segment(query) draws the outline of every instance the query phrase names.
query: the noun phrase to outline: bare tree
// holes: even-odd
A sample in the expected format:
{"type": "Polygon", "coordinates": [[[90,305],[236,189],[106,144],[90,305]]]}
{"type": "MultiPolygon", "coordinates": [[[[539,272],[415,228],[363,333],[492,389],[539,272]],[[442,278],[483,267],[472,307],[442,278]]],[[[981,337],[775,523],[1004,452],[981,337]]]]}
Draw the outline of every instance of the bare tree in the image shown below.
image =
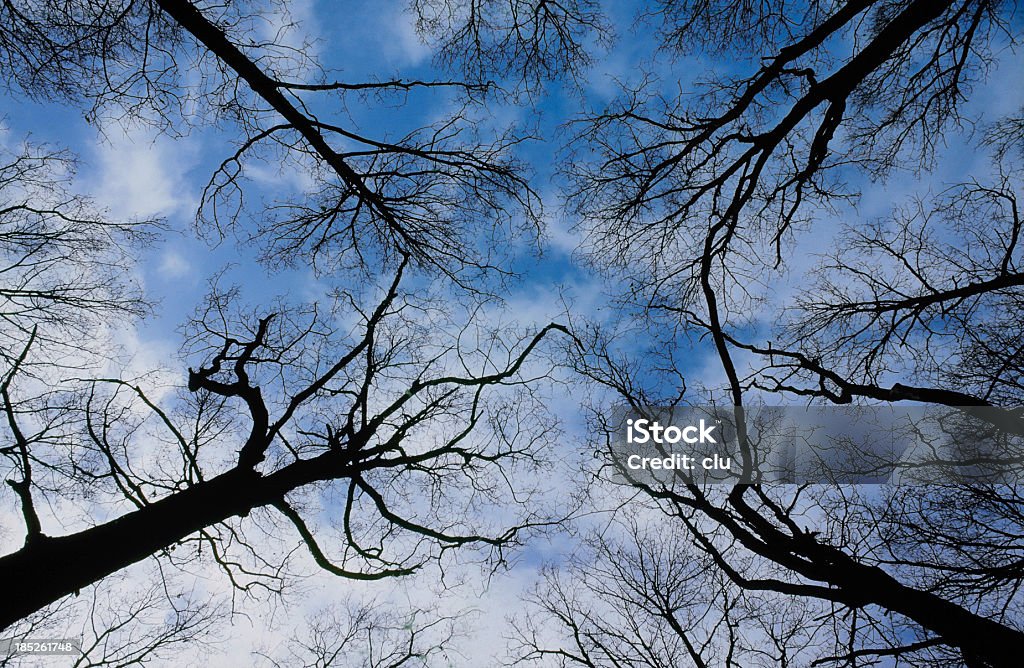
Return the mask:
{"type": "MultiPolygon", "coordinates": [[[[155,552],[181,545],[171,560],[192,558],[206,546],[233,578],[275,579],[272,565],[257,572],[224,552],[227,548],[249,550],[261,561],[235,520],[261,508],[273,509],[291,526],[320,566],[343,577],[374,579],[410,573],[441,552],[469,543],[490,546],[499,560],[503,546],[516,542],[522,529],[548,520],[523,505],[525,513],[496,534],[472,525],[473,507],[501,500],[511,487],[515,467],[535,464],[546,429],[530,415],[529,394],[518,393],[513,404],[492,403],[486,393],[488,387],[523,388],[526,380],[520,373],[526,358],[555,324],[508,346],[495,339],[483,353],[462,349],[457,331],[450,340],[429,333],[451,328],[439,309],[401,292],[402,267],[372,310],[363,308],[352,294],[340,295],[340,306],[360,315],[355,331],[337,331],[315,313],[271,313],[255,320],[233,317],[229,310],[234,294],[215,294],[195,322],[194,345],[203,347],[205,362],[189,373],[187,391],[194,394],[176,420],[137,384],[116,378],[88,381],[75,403],[57,406],[75,428],[44,450],[42,437],[18,437],[20,420],[8,409],[20,453],[37,469],[74,480],[77,486],[119,495],[135,508],[115,520],[60,537],[51,537],[33,516],[32,479],[25,479],[21,496],[28,529],[24,548],[1,558],[18,592],[6,604],[4,622],[11,622],[155,552]],[[344,550],[336,564],[302,515],[297,489],[342,480],[344,550]],[[170,444],[176,454],[148,461],[134,453],[151,437],[170,444]],[[225,450],[238,453],[225,464],[225,450]],[[68,438],[76,447],[62,449],[68,438]],[[154,425],[163,433],[146,433],[154,425]]],[[[257,522],[271,521],[264,513],[258,513],[257,522]]]]}
{"type": "MultiPolygon", "coordinates": [[[[187,647],[213,649],[212,633],[224,618],[224,611],[173,580],[158,575],[144,583],[105,581],[86,588],[80,596],[63,600],[57,605],[30,616],[7,628],[6,632],[16,639],[76,641],[81,651],[68,651],[64,660],[77,667],[139,665],[167,662],[187,647]]],[[[13,652],[8,656],[0,656],[0,665],[28,665],[35,657],[42,666],[53,657],[37,657],[13,652]]]]}
{"type": "MultiPolygon", "coordinates": [[[[236,227],[242,214],[241,236],[260,240],[267,260],[310,261],[322,268],[377,262],[379,254],[394,267],[404,255],[470,283],[466,269],[491,274],[509,271],[496,255],[508,233],[537,225],[537,200],[511,150],[531,135],[514,130],[490,140],[474,137],[473,109],[467,106],[429,127],[392,128],[387,137],[372,137],[354,125],[334,120],[336,106],[356,101],[381,107],[387,96],[450,95],[471,102],[496,89],[491,70],[466,66],[464,79],[429,81],[383,78],[366,81],[338,81],[309,57],[307,45],[292,46],[282,39],[262,40],[261,24],[274,20],[289,26],[287,4],[260,2],[204,6],[182,1],[142,2],[126,1],[98,7],[91,3],[7,3],[4,8],[0,53],[8,84],[36,98],[82,99],[89,104],[89,118],[148,122],[165,131],[184,132],[197,123],[229,123],[238,129],[237,148],[211,178],[198,219],[202,232],[216,234],[236,227]],[[267,208],[265,226],[254,225],[244,205],[245,161],[263,157],[316,174],[317,187],[296,201],[267,208]],[[183,72],[199,72],[199,84],[189,83],[183,72]]],[[[472,12],[471,27],[424,18],[434,32],[470,30],[478,53],[492,53],[495,40],[529,53],[530,67],[543,73],[556,74],[570,62],[560,51],[578,51],[577,39],[590,23],[574,23],[575,15],[538,3],[498,3],[472,12]],[[509,11],[534,27],[525,35],[519,23],[503,21],[509,11]]],[[[422,8],[423,13],[464,15],[461,5],[441,3],[422,8]]]]}
{"type": "MultiPolygon", "coordinates": [[[[217,282],[187,325],[183,354],[192,365],[182,386],[160,388],[152,378],[64,374],[60,388],[19,403],[16,391],[53,310],[26,316],[24,344],[9,349],[3,396],[17,504],[24,519],[24,546],[0,558],[0,570],[10,585],[0,617],[5,627],[152,555],[163,566],[182,568],[213,562],[243,595],[280,592],[305,559],[344,579],[376,580],[407,575],[459,548],[478,548],[480,559],[498,565],[527,532],[557,521],[557,514],[534,505],[534,477],[553,429],[531,387],[548,372],[527,362],[559,324],[529,330],[491,324],[492,281],[512,274],[500,248],[539,225],[537,199],[513,150],[530,135],[512,129],[492,140],[475,137],[474,105],[494,84],[468,75],[464,80],[337,81],[299,48],[259,30],[269,11],[288,23],[286,5],[129,1],[113,3],[5,3],[0,9],[0,67],[11,92],[83,104],[89,121],[143,123],[175,135],[202,123],[236,130],[232,148],[204,191],[196,224],[217,239],[230,231],[256,245],[265,264],[308,263],[333,285],[329,297],[305,303],[289,297],[245,306],[243,290],[217,282]],[[372,136],[324,109],[358,100],[370,107],[387,95],[452,94],[461,104],[438,124],[372,136]],[[262,200],[247,181],[247,166],[260,159],[303,170],[315,185],[307,192],[262,200]],[[77,503],[83,517],[67,530],[38,510],[56,499],[77,503]]],[[[542,2],[532,15],[544,18],[528,39],[532,66],[550,74],[563,67],[558,53],[590,24],[554,23],[542,2]]],[[[61,249],[48,238],[40,247],[53,254],[61,249]]]]}
{"type": "MultiPolygon", "coordinates": [[[[840,621],[833,615],[830,604],[810,599],[794,599],[769,591],[747,590],[731,581],[707,554],[693,548],[684,527],[664,524],[664,517],[633,508],[589,535],[584,546],[568,563],[549,568],[529,599],[531,614],[519,618],[511,665],[604,666],[632,666],[654,668],[677,666],[776,666],[809,665],[818,656],[845,652],[843,629],[865,627],[858,621],[840,621]]],[[[898,630],[887,627],[883,618],[880,632],[889,637],[898,630]]]]}
{"type": "MultiPolygon", "coordinates": [[[[582,124],[581,148],[600,151],[599,161],[578,160],[572,201],[589,220],[587,253],[626,285],[618,303],[650,343],[641,359],[617,351],[614,331],[578,326],[574,366],[627,405],[668,407],[719,400],[738,407],[768,398],[838,404],[911,401],[950,406],[1004,407],[1011,433],[1019,433],[1021,310],[1019,176],[1008,149],[1015,141],[1013,118],[994,123],[987,139],[1003,164],[934,196],[926,192],[884,221],[862,220],[853,183],[876,188],[897,170],[929,171],[942,145],[968,126],[969,93],[994,63],[995,53],[1020,37],[1010,4],[991,2],[862,2],[844,3],[658,2],[646,19],[659,22],[663,53],[718,55],[735,61],[726,73],[709,72],[686,96],[650,80],[582,124]],[[724,375],[723,383],[702,383],[688,372],[687,347],[709,340],[724,375]],[[802,270],[816,237],[837,248],[801,277],[794,299],[771,290],[802,270]],[[844,220],[843,231],[831,238],[836,219],[844,220]]],[[[1011,666],[1020,662],[1011,649],[1021,644],[1018,496],[1015,486],[963,485],[867,490],[839,487],[740,485],[725,491],[694,485],[640,485],[649,504],[673,519],[699,558],[708,560],[745,596],[768,593],[827,611],[836,635],[810,655],[816,664],[851,665],[887,657],[918,665],[1011,666]]],[[[563,618],[594,629],[583,602],[563,618]]],[[[639,590],[627,596],[630,606],[648,605],[639,590]]],[[[664,549],[651,563],[671,563],[673,551],[664,549]]]]}
{"type": "Polygon", "coordinates": [[[95,329],[96,323],[145,314],[147,308],[140,290],[124,270],[131,250],[151,238],[156,221],[112,221],[88,199],[74,193],[71,187],[76,162],[69,152],[25,142],[17,152],[0,148],[0,251],[4,279],[0,289],[0,316],[2,320],[0,353],[11,366],[28,340],[51,348],[57,344],[66,352],[95,329]]]}
{"type": "Polygon", "coordinates": [[[452,654],[449,648],[457,631],[455,618],[418,609],[401,616],[384,611],[382,604],[373,603],[365,606],[353,606],[343,609],[332,607],[318,612],[307,624],[306,637],[289,643],[276,654],[260,654],[271,666],[302,666],[308,668],[324,668],[330,666],[363,666],[367,668],[397,668],[401,666],[430,666],[441,660],[451,660],[452,654]]]}

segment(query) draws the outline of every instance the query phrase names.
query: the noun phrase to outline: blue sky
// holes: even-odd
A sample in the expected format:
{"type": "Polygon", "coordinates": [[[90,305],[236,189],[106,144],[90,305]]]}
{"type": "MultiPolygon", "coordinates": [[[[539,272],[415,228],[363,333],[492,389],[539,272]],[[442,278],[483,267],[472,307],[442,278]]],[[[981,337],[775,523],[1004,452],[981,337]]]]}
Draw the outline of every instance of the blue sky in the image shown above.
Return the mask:
{"type": "MultiPolygon", "coordinates": [[[[180,344],[175,331],[203,296],[208,278],[227,268],[222,284],[242,284],[249,302],[269,301],[266,297],[286,293],[297,299],[314,298],[323,286],[307,267],[271,271],[254,261],[254,249],[229,237],[217,246],[196,237],[193,221],[200,191],[219,162],[231,152],[236,130],[201,127],[178,139],[158,134],[149,128],[106,125],[103,133],[87,122],[79,108],[8,97],[0,114],[7,129],[5,141],[18,141],[25,137],[71,148],[81,159],[78,186],[118,216],[159,216],[165,218],[171,230],[141,256],[138,270],[149,296],[159,301],[157,313],[139,325],[138,339],[158,348],[163,358],[180,344]]],[[[673,92],[709,68],[722,72],[747,68],[752,63],[714,62],[656,51],[652,35],[653,20],[636,19],[637,2],[609,2],[604,4],[617,38],[608,50],[599,50],[593,66],[581,77],[582,91],[552,82],[532,105],[504,103],[493,97],[483,111],[496,126],[511,122],[536,126],[543,140],[523,145],[520,154],[535,173],[534,186],[544,199],[548,225],[542,256],[522,253],[515,267],[523,276],[508,295],[515,316],[545,320],[557,316],[564,296],[586,309],[586,315],[600,319],[609,315],[601,292],[615,289],[588,269],[573,262],[573,251],[581,237],[570,230],[579,222],[560,208],[563,180],[557,170],[565,162],[564,140],[572,130],[565,125],[586,109],[600,110],[617,96],[619,82],[628,83],[650,71],[664,91],[673,92]],[[524,313],[523,304],[530,304],[532,313],[524,313]]],[[[402,0],[373,3],[332,3],[301,0],[289,4],[299,27],[289,39],[314,38],[316,56],[341,79],[355,81],[378,78],[445,79],[452,75],[435,67],[432,48],[421,41],[402,0]]],[[[895,173],[881,187],[853,174],[853,186],[863,191],[858,214],[844,211],[826,227],[833,227],[844,215],[885,216],[894,202],[915,191],[938,191],[988,163],[964,137],[955,136],[938,160],[933,174],[895,173]]],[[[443,113],[452,96],[430,91],[395,97],[383,104],[363,105],[358,96],[342,111],[322,94],[305,96],[326,118],[339,117],[371,136],[391,136],[429,123],[443,113]]],[[[967,116],[983,112],[992,118],[1024,105],[1024,86],[1010,84],[1024,80],[1021,54],[1003,53],[994,76],[974,90],[967,116]]],[[[282,188],[301,188],[301,175],[277,172],[273,164],[251,165],[252,173],[262,173],[264,194],[274,198],[282,188]]],[[[705,349],[688,355],[686,370],[712,379],[720,373],[705,349]]],[[[819,227],[802,241],[810,252],[823,250],[833,230],[819,227]]],[[[800,271],[768,287],[782,295],[801,283],[800,271]]],[[[751,332],[767,324],[754,322],[751,332]]],[[[811,252],[793,255],[808,260],[811,252]]]]}
{"type": "MultiPolygon", "coordinates": [[[[207,280],[224,270],[223,284],[240,284],[249,303],[267,303],[281,293],[298,300],[315,299],[323,292],[324,280],[306,267],[270,270],[254,261],[255,249],[229,237],[215,245],[195,235],[194,216],[200,193],[213,170],[232,150],[237,130],[200,127],[179,138],[156,134],[150,127],[90,126],[79,108],[8,96],[0,114],[6,129],[2,140],[13,143],[25,138],[69,147],[81,158],[78,187],[119,216],[164,217],[170,228],[161,240],[143,252],[137,270],[149,296],[159,302],[156,314],[138,325],[132,343],[149,360],[183,373],[183,365],[173,357],[180,343],[178,329],[207,290],[207,280]]],[[[559,317],[566,299],[583,315],[600,320],[609,317],[608,296],[616,287],[574,260],[578,221],[560,207],[564,180],[557,170],[565,163],[566,124],[588,109],[599,110],[616,98],[619,82],[628,83],[652,72],[664,91],[687,90],[690,81],[708,69],[733,72],[750,67],[756,58],[743,63],[674,56],[656,50],[650,21],[636,21],[637,3],[605,3],[617,38],[609,49],[597,51],[594,64],[580,79],[582,90],[552,82],[531,104],[503,102],[495,96],[480,113],[495,125],[513,122],[536,126],[542,140],[523,145],[520,155],[535,173],[534,186],[544,199],[548,225],[540,256],[522,253],[516,267],[523,277],[507,293],[506,317],[527,324],[559,317]]],[[[305,35],[315,41],[315,54],[337,78],[352,81],[393,78],[436,80],[453,76],[435,65],[432,48],[421,41],[403,1],[340,4],[299,0],[290,4],[299,28],[293,40],[305,35]]],[[[882,185],[851,174],[853,188],[862,190],[858,212],[845,208],[801,238],[803,252],[792,255],[797,270],[763,288],[771,298],[783,298],[800,285],[815,253],[826,248],[838,223],[846,216],[884,217],[894,204],[914,192],[937,192],[968,175],[988,172],[989,157],[973,148],[975,140],[954,134],[930,173],[895,172],[882,185]]],[[[389,136],[430,123],[445,112],[452,96],[431,90],[368,105],[355,96],[344,110],[319,101],[327,96],[305,96],[327,118],[331,111],[370,136],[389,136]]],[[[992,76],[974,89],[965,114],[989,120],[1018,109],[1024,102],[1024,58],[1003,49],[992,76]]],[[[679,338],[683,371],[710,386],[721,380],[721,369],[708,347],[679,338]]],[[[249,166],[267,197],[302,187],[302,176],[266,164],[249,166]]],[[[773,323],[771,313],[754,319],[744,333],[755,338],[773,323]]],[[[574,402],[566,398],[562,417],[578,426],[574,402]]],[[[642,329],[626,343],[638,353],[645,347],[642,329]]]]}
{"type": "MultiPolygon", "coordinates": [[[[134,337],[136,351],[146,351],[146,362],[183,370],[173,357],[180,342],[177,329],[204,295],[207,279],[230,265],[225,282],[242,284],[249,302],[269,301],[269,296],[285,293],[296,299],[315,298],[323,284],[307,267],[270,271],[255,262],[253,249],[228,238],[217,247],[195,236],[193,221],[200,191],[214,169],[232,150],[235,129],[200,128],[179,139],[154,133],[149,128],[106,126],[106,137],[85,120],[79,108],[7,97],[0,108],[5,130],[1,141],[19,142],[28,134],[35,141],[70,147],[81,158],[78,187],[119,216],[161,216],[170,228],[161,240],[142,254],[137,270],[149,296],[161,302],[155,315],[139,325],[134,337]]],[[[509,318],[543,321],[558,314],[565,293],[585,315],[600,319],[608,315],[604,292],[612,287],[573,260],[573,249],[580,238],[571,230],[576,223],[560,207],[563,126],[585,107],[601,108],[616,96],[616,80],[628,81],[639,77],[641,68],[654,70],[667,90],[711,67],[733,70],[736,64],[654,54],[648,30],[634,25],[634,3],[606,2],[618,39],[584,77],[583,93],[552,84],[534,106],[495,103],[486,109],[497,122],[535,123],[545,140],[529,144],[521,152],[536,174],[535,186],[545,200],[549,223],[542,257],[521,256],[516,268],[524,275],[507,296],[509,318]]],[[[431,48],[419,41],[403,1],[333,3],[300,0],[292,6],[305,31],[318,40],[318,57],[341,78],[360,81],[375,78],[440,79],[450,75],[434,66],[431,48]]],[[[921,189],[937,191],[986,164],[988,159],[957,138],[943,151],[934,174],[897,173],[882,186],[862,180],[858,184],[864,192],[859,216],[884,216],[894,201],[921,189]]],[[[410,129],[434,120],[448,102],[443,95],[416,93],[407,98],[409,104],[386,111],[365,108],[353,97],[346,116],[368,134],[394,133],[398,124],[410,129]]],[[[1011,112],[1024,104],[1024,62],[1020,54],[1007,54],[989,82],[976,88],[968,111],[995,115],[1011,112]]],[[[716,360],[701,346],[683,358],[686,369],[710,385],[721,377],[716,360]]],[[[549,543],[540,542],[521,555],[524,566],[559,557],[564,537],[549,543]]],[[[271,197],[278,188],[302,183],[294,174],[277,174],[272,165],[263,165],[263,189],[271,197]]],[[[501,592],[488,605],[499,615],[515,604],[512,596],[523,581],[495,585],[501,592]]],[[[805,249],[821,251],[832,230],[807,236],[805,249]]],[[[770,288],[784,294],[800,282],[799,274],[770,288]]],[[[574,398],[566,397],[558,410],[574,411],[574,398]]],[[[772,323],[759,321],[752,324],[751,333],[772,323]]],[[[578,415],[562,415],[578,428],[578,415]]],[[[643,340],[631,339],[632,344],[642,349],[643,340]]]]}
{"type": "MultiPolygon", "coordinates": [[[[8,143],[25,139],[71,148],[80,159],[77,187],[117,216],[162,217],[171,230],[140,257],[139,270],[148,295],[161,303],[156,315],[141,324],[140,337],[174,342],[173,332],[206,291],[206,278],[231,265],[223,282],[243,284],[250,301],[285,292],[300,298],[316,287],[316,278],[305,268],[269,271],[255,263],[253,249],[228,238],[216,245],[196,237],[193,220],[201,189],[219,162],[231,153],[235,130],[198,127],[179,139],[161,135],[146,127],[124,127],[108,122],[102,131],[87,122],[79,108],[9,96],[0,110],[8,143]]],[[[377,78],[442,79],[450,76],[433,66],[431,49],[420,41],[402,2],[328,4],[303,1],[292,3],[293,17],[302,22],[301,29],[317,40],[317,56],[343,80],[358,81],[377,78]]],[[[368,136],[389,136],[427,124],[443,113],[450,97],[432,91],[397,97],[367,110],[355,96],[340,117],[350,121],[368,136]]],[[[569,262],[571,240],[564,239],[564,222],[558,221],[542,258],[523,255],[517,269],[526,276],[517,289],[529,296],[536,290],[587,279],[569,262]]],[[[536,111],[525,106],[505,105],[486,109],[500,122],[538,123],[543,135],[550,137],[579,104],[575,98],[556,90],[543,99],[536,111]]],[[[554,143],[534,142],[521,153],[537,174],[536,187],[547,199],[548,215],[557,216],[557,189],[552,179],[558,153],[554,143]]],[[[278,172],[273,165],[251,165],[251,172],[262,172],[265,195],[275,197],[279,188],[300,185],[301,175],[278,172]]],[[[315,105],[318,97],[307,96],[315,105]]]]}

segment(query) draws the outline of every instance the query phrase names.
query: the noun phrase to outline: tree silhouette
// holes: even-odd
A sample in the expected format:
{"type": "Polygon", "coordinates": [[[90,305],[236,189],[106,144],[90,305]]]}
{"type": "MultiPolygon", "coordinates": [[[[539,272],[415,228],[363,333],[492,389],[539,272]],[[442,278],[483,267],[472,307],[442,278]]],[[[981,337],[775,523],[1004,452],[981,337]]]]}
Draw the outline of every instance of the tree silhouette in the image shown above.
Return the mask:
{"type": "MultiPolygon", "coordinates": [[[[216,272],[202,301],[182,326],[182,378],[131,373],[100,334],[114,320],[142,315],[150,309],[130,270],[137,248],[159,231],[159,221],[116,221],[75,188],[70,153],[31,143],[0,158],[0,372],[7,517],[20,517],[23,545],[0,558],[5,587],[0,628],[56,629],[55,616],[92,602],[84,665],[159,660],[185,640],[211,634],[217,611],[171,587],[175,575],[206,565],[218,569],[239,597],[282,596],[304,561],[349,581],[409,576],[458,552],[498,565],[526,535],[561,523],[560,512],[540,502],[553,428],[540,385],[550,373],[549,340],[557,334],[593,408],[593,432],[610,436],[609,403],[664,409],[709,403],[739,408],[774,402],[858,406],[910,402],[971,409],[1004,427],[1003,458],[1017,457],[1022,424],[1024,278],[1020,269],[1021,113],[993,119],[975,96],[1020,38],[1014,5],[994,0],[871,0],[752,3],[741,0],[664,0],[640,7],[638,26],[658,40],[650,76],[626,83],[619,98],[573,123],[567,202],[586,238],[579,254],[612,279],[618,321],[520,328],[492,313],[515,271],[515,249],[542,229],[540,198],[518,149],[534,131],[486,119],[487,103],[538,101],[552,78],[579,92],[611,25],[593,2],[414,0],[418,33],[432,42],[445,77],[347,79],[318,61],[313,43],[294,39],[288,2],[76,1],[0,3],[0,71],[11,95],[75,106],[98,128],[143,126],[176,138],[198,130],[229,142],[198,197],[195,233],[213,243],[234,240],[267,271],[309,266],[326,294],[257,299],[216,272]],[[150,558],[157,585],[122,606],[108,591],[113,574],[150,558]],[[432,123],[382,118],[392,102],[412,107],[420,98],[443,102],[432,123]],[[303,177],[302,190],[257,182],[260,161],[303,177]],[[709,346],[722,380],[697,377],[695,357],[709,346]],[[972,157],[952,182],[940,173],[951,154],[972,157]],[[892,192],[892,206],[880,217],[864,195],[892,192]],[[173,611],[150,633],[129,634],[168,607],[173,611]],[[361,125],[351,109],[381,117],[361,125]]],[[[599,525],[565,563],[546,570],[516,628],[512,663],[568,666],[855,665],[884,661],[930,666],[1015,666],[1021,662],[1022,501],[1016,484],[937,482],[928,486],[616,484],[604,465],[586,483],[599,525]]],[[[446,659],[459,628],[452,617],[370,608],[324,610],[298,644],[263,654],[270,663],[332,665],[358,654],[373,666],[446,659]]],[[[738,440],[747,448],[751,437],[740,418],[738,440]]]]}
{"type": "MultiPolygon", "coordinates": [[[[976,137],[996,149],[994,168],[934,195],[925,191],[881,221],[859,216],[857,183],[872,190],[903,169],[927,174],[944,143],[959,141],[973,111],[967,112],[972,86],[983,80],[1001,47],[1020,38],[1011,6],[988,2],[864,2],[844,3],[659,2],[646,18],[657,22],[662,52],[732,59],[721,75],[712,68],[687,94],[649,79],[582,124],[572,201],[585,218],[589,257],[626,286],[618,299],[628,322],[636,318],[651,343],[644,359],[618,352],[616,334],[605,327],[578,326],[574,366],[629,407],[667,407],[718,400],[737,407],[780,399],[828,404],[915,402],[947,406],[1004,407],[1009,433],[1020,433],[1021,308],[1019,170],[1013,163],[1016,118],[1001,119],[976,137]],[[710,342],[725,379],[719,384],[694,379],[686,349],[702,339],[710,342]],[[792,297],[771,288],[787,284],[787,272],[800,277],[792,297]],[[819,266],[805,269],[807,249],[821,257],[819,266]]],[[[728,593],[718,600],[679,602],[674,583],[638,579],[625,593],[610,592],[585,572],[575,580],[605,602],[617,595],[658,629],[614,635],[612,624],[564,583],[539,594],[541,606],[563,626],[568,644],[549,644],[526,633],[524,659],[554,658],[556,665],[616,665],[619,644],[646,640],[633,665],[719,664],[758,649],[743,634],[708,642],[718,628],[747,629],[762,608],[767,629],[780,605],[817,611],[816,623],[832,628],[832,638],[788,638],[759,661],[846,665],[892,657],[916,665],[1010,666],[1023,637],[1018,609],[1019,496],[1015,485],[941,485],[863,490],[845,487],[742,485],[726,490],[693,485],[640,485],[652,508],[669,516],[689,544],[690,557],[726,575],[728,593]],[[746,602],[768,596],[776,604],[750,607],[746,602]]],[[[677,563],[679,547],[598,550],[622,572],[677,563]]]]}
{"type": "MultiPolygon", "coordinates": [[[[142,306],[102,273],[57,286],[48,302],[32,296],[33,309],[10,315],[21,335],[5,342],[3,388],[12,487],[25,524],[24,546],[0,558],[7,589],[0,628],[36,613],[149,556],[177,570],[212,560],[240,592],[281,591],[299,543],[317,566],[344,579],[373,580],[407,575],[459,548],[471,548],[495,565],[528,531],[557,521],[557,515],[534,505],[530,471],[541,465],[550,430],[531,385],[547,371],[527,361],[560,324],[529,331],[490,322],[493,288],[512,272],[500,249],[538,227],[538,201],[512,151],[529,135],[511,130],[491,141],[477,137],[471,112],[495,84],[482,79],[336,81],[310,57],[308,46],[264,37],[259,24],[273,11],[287,24],[287,5],[202,5],[176,0],[151,2],[5,3],[0,10],[0,65],[12,93],[84,105],[88,121],[143,124],[174,136],[206,124],[237,130],[236,146],[211,177],[196,219],[200,232],[218,239],[229,232],[257,245],[265,265],[308,264],[332,286],[327,298],[245,304],[243,290],[212,279],[208,296],[185,327],[184,353],[192,365],[182,387],[159,387],[152,378],[52,367],[42,392],[27,371],[40,360],[40,340],[57,336],[70,308],[103,322],[106,310],[136,311],[142,306]],[[392,95],[454,95],[455,110],[431,126],[371,137],[342,114],[324,115],[330,104],[378,103],[392,95]],[[267,156],[310,175],[313,186],[289,202],[284,195],[258,207],[245,165],[267,156]],[[61,531],[36,510],[57,499],[97,500],[108,509],[72,531],[61,531]]],[[[104,258],[95,238],[119,253],[134,227],[83,218],[84,203],[73,199],[51,209],[20,203],[2,211],[14,244],[5,247],[12,266],[32,268],[17,253],[56,265],[67,257],[104,258]],[[59,231],[27,242],[18,228],[59,231]]],[[[537,24],[531,68],[562,39],[537,24]]],[[[15,161],[11,187],[26,189],[32,172],[15,161]]],[[[15,286],[3,295],[13,304],[19,299],[15,286]]]]}
{"type": "Polygon", "coordinates": [[[121,270],[133,249],[153,236],[156,221],[112,221],[87,198],[77,194],[70,188],[76,165],[71,153],[27,142],[17,150],[0,149],[0,252],[3,258],[4,283],[0,286],[0,309],[2,346],[0,352],[8,368],[14,365],[28,340],[37,339],[37,344],[60,344],[65,350],[81,340],[95,323],[144,314],[148,308],[138,287],[130,282],[131,277],[121,270]]]}
{"type": "Polygon", "coordinates": [[[319,612],[309,623],[307,637],[292,643],[278,655],[264,655],[271,666],[300,666],[312,668],[337,665],[360,665],[375,668],[396,668],[409,665],[430,666],[432,662],[446,658],[450,661],[448,646],[457,632],[455,619],[416,609],[403,618],[381,610],[381,606],[354,606],[344,610],[333,607],[319,612]]]}

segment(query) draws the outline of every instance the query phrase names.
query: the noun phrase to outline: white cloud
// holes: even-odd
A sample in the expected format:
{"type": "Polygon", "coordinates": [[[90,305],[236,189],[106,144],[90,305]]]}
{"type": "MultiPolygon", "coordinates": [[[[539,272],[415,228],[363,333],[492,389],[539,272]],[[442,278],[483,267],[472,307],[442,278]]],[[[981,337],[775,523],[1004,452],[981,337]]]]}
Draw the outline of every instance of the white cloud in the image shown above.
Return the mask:
{"type": "Polygon", "coordinates": [[[125,131],[115,128],[108,130],[106,140],[96,143],[93,161],[96,170],[85,178],[89,186],[88,191],[94,193],[97,202],[109,209],[114,216],[122,217],[137,216],[144,217],[167,216],[194,208],[194,202],[186,193],[193,190],[184,186],[187,171],[196,159],[195,151],[187,139],[174,139],[167,137],[154,137],[141,132],[125,131]]]}
{"type": "Polygon", "coordinates": [[[367,25],[359,41],[364,42],[361,46],[371,48],[367,54],[372,53],[375,61],[382,60],[392,66],[421,64],[429,58],[432,52],[431,47],[423,42],[416,30],[414,16],[408,9],[406,3],[389,0],[375,4],[368,3],[362,10],[367,14],[360,18],[359,22],[367,25]]]}
{"type": "Polygon", "coordinates": [[[162,278],[169,279],[175,279],[184,277],[192,271],[192,266],[188,259],[173,249],[166,249],[162,255],[159,266],[157,268],[158,273],[162,278]]]}
{"type": "Polygon", "coordinates": [[[263,40],[281,45],[289,48],[306,50],[307,46],[317,40],[316,28],[319,24],[316,19],[312,0],[292,0],[286,4],[276,5],[260,15],[262,22],[259,27],[260,36],[263,40]]]}
{"type": "Polygon", "coordinates": [[[420,37],[416,30],[411,16],[399,5],[391,17],[386,19],[386,23],[390,29],[389,39],[382,41],[387,48],[402,55],[409,64],[419,64],[430,57],[432,49],[420,37]]]}

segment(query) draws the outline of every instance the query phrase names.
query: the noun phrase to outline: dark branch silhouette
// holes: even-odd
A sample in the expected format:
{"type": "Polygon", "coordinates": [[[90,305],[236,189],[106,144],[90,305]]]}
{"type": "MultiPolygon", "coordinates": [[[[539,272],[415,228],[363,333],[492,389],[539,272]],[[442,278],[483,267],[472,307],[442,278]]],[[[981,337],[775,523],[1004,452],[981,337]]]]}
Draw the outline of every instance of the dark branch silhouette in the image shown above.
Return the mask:
{"type": "MultiPolygon", "coordinates": [[[[959,135],[972,86],[983,78],[1004,40],[1015,42],[1020,33],[1007,7],[991,2],[864,2],[830,6],[819,3],[766,5],[732,2],[662,3],[647,19],[659,22],[663,50],[735,58],[729,72],[709,72],[690,95],[662,91],[652,79],[626,90],[607,110],[581,122],[580,153],[597,148],[600,158],[573,163],[573,203],[587,219],[588,253],[629,287],[620,298],[625,321],[636,318],[648,340],[646,362],[624,354],[613,330],[579,323],[572,364],[619,402],[637,409],[718,402],[736,406],[776,401],[848,404],[903,402],[1002,409],[999,420],[1011,435],[1022,433],[1020,371],[1022,290],[1017,202],[1020,181],[1005,146],[1013,119],[998,122],[984,140],[996,148],[999,176],[980,175],[933,197],[923,193],[910,208],[894,208],[891,220],[863,221],[856,208],[859,195],[849,184],[854,173],[875,189],[899,168],[928,172],[945,138],[959,135]],[[695,379],[681,347],[707,341],[725,380],[714,383],[695,379]],[[836,247],[798,285],[795,299],[772,290],[803,270],[802,253],[818,252],[811,235],[836,247]],[[842,219],[844,231],[832,238],[835,219],[842,219]]],[[[730,489],[640,484],[648,505],[671,517],[696,554],[725,576],[738,597],[771,592],[789,605],[821,606],[836,635],[802,651],[816,666],[895,656],[926,665],[953,660],[972,666],[1012,666],[1020,660],[1007,650],[1024,642],[1019,618],[1012,613],[1020,580],[1014,564],[1021,534],[1015,486],[945,486],[888,490],[740,485],[730,489]],[[983,557],[966,557],[973,539],[986,546],[983,557]]],[[[565,607],[543,595],[542,606],[570,627],[571,646],[529,642],[535,653],[564,647],[575,657],[563,665],[615,665],[610,655],[578,640],[585,627],[612,642],[611,626],[588,618],[585,604],[565,607]]],[[[723,647],[747,649],[735,638],[707,648],[708,657],[723,647]]],[[[642,665],[666,665],[678,660],[663,655],[639,661],[642,665]]],[[[705,603],[706,615],[723,615],[723,601],[705,603]]],[[[744,421],[738,421],[738,441],[748,443],[744,421]]],[[[644,605],[639,593],[625,597],[629,605],[644,605]]],[[[669,557],[651,554],[648,569],[669,557]]]]}

